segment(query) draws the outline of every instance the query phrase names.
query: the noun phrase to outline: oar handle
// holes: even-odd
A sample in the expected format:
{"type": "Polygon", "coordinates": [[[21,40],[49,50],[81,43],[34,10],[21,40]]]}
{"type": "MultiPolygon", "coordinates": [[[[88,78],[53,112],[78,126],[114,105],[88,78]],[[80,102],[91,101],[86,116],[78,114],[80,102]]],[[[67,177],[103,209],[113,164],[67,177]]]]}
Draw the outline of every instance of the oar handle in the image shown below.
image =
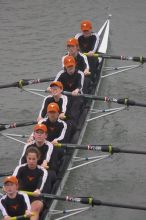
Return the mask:
{"type": "Polygon", "coordinates": [[[27,216],[26,215],[22,215],[20,216],[10,217],[10,220],[17,220],[27,218],[27,216]]]}

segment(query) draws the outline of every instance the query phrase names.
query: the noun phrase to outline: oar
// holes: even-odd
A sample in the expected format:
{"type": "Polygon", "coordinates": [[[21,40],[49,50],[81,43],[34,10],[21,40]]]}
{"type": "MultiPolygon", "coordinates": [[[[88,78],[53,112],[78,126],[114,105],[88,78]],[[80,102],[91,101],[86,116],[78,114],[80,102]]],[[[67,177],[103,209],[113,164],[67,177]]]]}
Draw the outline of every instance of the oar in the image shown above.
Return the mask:
{"type": "MultiPolygon", "coordinates": [[[[124,56],[120,55],[122,56],[117,55],[119,56],[115,55],[103,54],[94,53],[96,54],[93,54],[93,56],[98,57],[109,59],[123,60],[132,61],[143,63],[146,62],[146,58],[142,56],[124,56]]],[[[87,53],[83,53],[87,56],[89,55],[87,53]]]]}
{"type": "MultiPolygon", "coordinates": [[[[118,203],[108,202],[104,202],[100,200],[96,199],[95,199],[92,197],[78,197],[66,196],[64,197],[56,195],[50,194],[42,193],[39,195],[43,198],[53,199],[62,201],[66,201],[76,203],[86,204],[94,206],[94,205],[97,206],[107,206],[121,208],[134,209],[141,210],[145,210],[146,212],[146,206],[141,206],[118,203]]],[[[33,192],[31,192],[23,191],[26,193],[30,196],[34,196],[33,192]]]]}
{"type": "Polygon", "coordinates": [[[13,171],[8,171],[10,172],[0,173],[0,177],[8,176],[12,175],[13,171]]]}
{"type": "Polygon", "coordinates": [[[104,144],[106,145],[102,144],[103,145],[99,144],[98,145],[94,144],[80,144],[82,145],[75,144],[61,143],[57,143],[59,144],[54,144],[55,147],[62,147],[72,149],[89,150],[94,151],[98,151],[107,152],[111,154],[118,153],[122,153],[137,154],[141,154],[146,155],[146,151],[142,150],[137,150],[125,149],[121,149],[117,147],[114,147],[110,144],[104,144]]]}
{"type": "MultiPolygon", "coordinates": [[[[121,104],[128,106],[133,106],[146,107],[146,103],[140,103],[133,100],[131,100],[128,98],[120,98],[118,99],[110,97],[104,96],[106,97],[100,97],[95,95],[85,94],[78,94],[77,96],[83,97],[89,99],[101,101],[110,102],[121,104]]],[[[70,92],[64,91],[63,94],[70,96],[72,96],[72,93],[70,92]]]]}
{"type": "Polygon", "coordinates": [[[15,87],[22,88],[23,86],[27,86],[28,85],[41,83],[46,82],[52,81],[56,78],[54,77],[48,77],[50,78],[35,79],[22,79],[16,82],[2,85],[0,85],[0,89],[5,88],[15,87]]]}
{"type": "Polygon", "coordinates": [[[21,127],[25,126],[29,126],[32,125],[37,124],[37,121],[32,121],[28,122],[24,122],[18,123],[16,122],[8,124],[0,124],[0,131],[11,128],[21,127]]]}

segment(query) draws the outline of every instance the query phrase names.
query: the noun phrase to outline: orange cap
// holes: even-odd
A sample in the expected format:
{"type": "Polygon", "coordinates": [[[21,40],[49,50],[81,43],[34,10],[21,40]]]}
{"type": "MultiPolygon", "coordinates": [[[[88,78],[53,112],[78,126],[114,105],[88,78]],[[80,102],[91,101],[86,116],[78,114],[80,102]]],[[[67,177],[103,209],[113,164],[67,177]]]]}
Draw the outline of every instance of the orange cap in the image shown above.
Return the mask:
{"type": "Polygon", "coordinates": [[[34,131],[41,130],[45,132],[47,132],[47,128],[46,125],[42,124],[36,124],[34,127],[33,131],[34,129],[34,131]]]}
{"type": "Polygon", "coordinates": [[[91,29],[92,29],[92,24],[89,20],[85,20],[81,22],[81,30],[83,31],[87,31],[91,29]]]}
{"type": "Polygon", "coordinates": [[[16,176],[8,176],[4,179],[3,183],[4,181],[4,184],[8,182],[15,183],[13,184],[18,184],[18,178],[17,180],[16,176]]]}
{"type": "Polygon", "coordinates": [[[78,40],[75,38],[69,38],[67,41],[67,46],[78,46],[79,44],[78,45],[78,40]]]}
{"type": "Polygon", "coordinates": [[[50,86],[51,87],[56,86],[63,90],[63,84],[59,81],[55,81],[51,83],[50,86]]]}
{"type": "Polygon", "coordinates": [[[58,112],[59,114],[60,110],[59,107],[57,103],[52,102],[52,103],[49,104],[47,108],[47,112],[58,112]]]}
{"type": "Polygon", "coordinates": [[[69,55],[65,57],[64,60],[64,67],[75,66],[76,64],[76,62],[73,56],[69,56],[69,55]]]}

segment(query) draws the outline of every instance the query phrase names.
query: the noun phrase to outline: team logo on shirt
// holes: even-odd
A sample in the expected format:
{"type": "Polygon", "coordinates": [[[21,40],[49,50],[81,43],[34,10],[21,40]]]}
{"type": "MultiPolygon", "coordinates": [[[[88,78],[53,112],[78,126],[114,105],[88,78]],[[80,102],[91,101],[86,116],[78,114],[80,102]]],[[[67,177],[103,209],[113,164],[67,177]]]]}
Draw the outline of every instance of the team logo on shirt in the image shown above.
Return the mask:
{"type": "Polygon", "coordinates": [[[18,204],[16,205],[11,205],[10,208],[14,209],[16,211],[18,209],[19,205],[18,204]]]}
{"type": "Polygon", "coordinates": [[[49,128],[52,132],[57,128],[54,127],[49,127],[49,128]]]}
{"type": "Polygon", "coordinates": [[[31,182],[33,181],[35,177],[33,176],[27,176],[27,177],[30,183],[31,182]]]}

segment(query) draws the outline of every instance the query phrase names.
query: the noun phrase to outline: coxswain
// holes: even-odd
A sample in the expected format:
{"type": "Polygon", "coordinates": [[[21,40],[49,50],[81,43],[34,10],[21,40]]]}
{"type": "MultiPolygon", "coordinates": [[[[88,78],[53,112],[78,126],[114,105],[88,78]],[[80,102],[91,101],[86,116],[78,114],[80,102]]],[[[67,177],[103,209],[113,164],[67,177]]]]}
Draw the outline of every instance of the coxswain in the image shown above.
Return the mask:
{"type": "Polygon", "coordinates": [[[92,25],[91,21],[87,20],[83,20],[81,23],[81,29],[82,33],[79,33],[75,35],[75,38],[78,39],[80,49],[82,53],[88,53],[88,56],[93,56],[94,53],[97,52],[99,41],[99,35],[96,33],[92,32],[92,25]]]}
{"type": "Polygon", "coordinates": [[[47,96],[44,100],[38,117],[37,121],[39,121],[46,117],[47,113],[47,108],[50,103],[54,102],[58,104],[59,106],[60,111],[59,118],[63,120],[64,120],[66,115],[68,104],[68,100],[67,96],[62,94],[63,88],[63,86],[61,82],[57,81],[55,83],[55,81],[50,84],[50,90],[51,94],[47,96]]]}
{"type": "Polygon", "coordinates": [[[39,196],[40,194],[43,190],[45,183],[46,182],[48,173],[47,172],[44,168],[38,165],[37,164],[37,160],[38,162],[40,156],[39,152],[36,148],[32,147],[26,150],[26,157],[27,163],[20,165],[16,167],[13,173],[13,176],[16,176],[19,182],[19,189],[25,191],[29,191],[34,193],[35,197],[30,197],[31,205],[31,211],[36,214],[31,218],[34,220],[39,220],[39,215],[43,208],[43,202],[41,198],[39,196]]]}
{"type": "Polygon", "coordinates": [[[0,200],[0,209],[2,213],[3,217],[3,220],[10,220],[12,216],[13,217],[22,216],[24,215],[29,218],[29,216],[31,220],[35,218],[31,218],[32,215],[30,202],[29,197],[25,193],[18,191],[18,179],[14,176],[9,176],[5,178],[3,182],[4,182],[3,189],[5,193],[5,194],[0,200]]]}

